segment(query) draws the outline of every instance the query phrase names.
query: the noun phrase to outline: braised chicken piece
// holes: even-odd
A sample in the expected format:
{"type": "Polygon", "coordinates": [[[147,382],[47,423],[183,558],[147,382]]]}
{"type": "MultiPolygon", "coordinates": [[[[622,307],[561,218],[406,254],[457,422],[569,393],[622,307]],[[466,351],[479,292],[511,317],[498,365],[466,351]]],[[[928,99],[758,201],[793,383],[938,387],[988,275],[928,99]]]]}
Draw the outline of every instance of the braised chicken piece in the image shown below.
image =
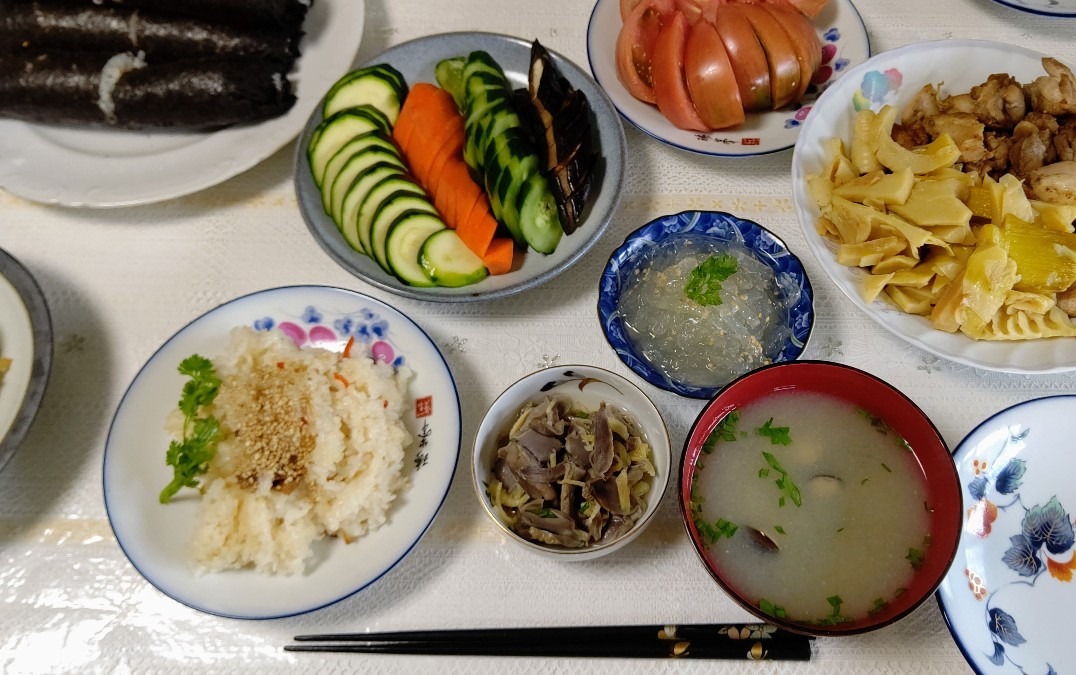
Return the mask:
{"type": "Polygon", "coordinates": [[[1026,86],[1026,92],[1030,100],[1032,109],[1054,115],[1076,114],[1076,77],[1068,67],[1055,59],[1048,57],[1043,57],[1043,66],[1048,74],[1038,78],[1026,86]]]}
{"type": "Polygon", "coordinates": [[[1036,199],[1057,204],[1076,205],[1076,161],[1071,161],[1056,162],[1034,170],[1030,174],[1025,185],[1025,191],[1030,185],[1031,196],[1036,199]]]}
{"type": "Polygon", "coordinates": [[[1053,139],[1059,127],[1057,120],[1053,116],[1039,112],[1031,112],[1014,128],[1012,136],[1013,142],[1009,154],[1009,170],[1019,177],[1026,177],[1033,171],[1057,160],[1057,154],[1053,144],[1053,139]]]}
{"type": "Polygon", "coordinates": [[[1076,115],[1066,119],[1059,127],[1053,141],[1054,147],[1057,153],[1057,161],[1071,161],[1076,160],[1076,115]]]}
{"type": "Polygon", "coordinates": [[[985,126],[975,115],[968,113],[945,113],[925,120],[927,129],[932,138],[948,133],[961,151],[960,159],[964,162],[981,162],[987,157],[987,150],[984,140],[985,126]]]}

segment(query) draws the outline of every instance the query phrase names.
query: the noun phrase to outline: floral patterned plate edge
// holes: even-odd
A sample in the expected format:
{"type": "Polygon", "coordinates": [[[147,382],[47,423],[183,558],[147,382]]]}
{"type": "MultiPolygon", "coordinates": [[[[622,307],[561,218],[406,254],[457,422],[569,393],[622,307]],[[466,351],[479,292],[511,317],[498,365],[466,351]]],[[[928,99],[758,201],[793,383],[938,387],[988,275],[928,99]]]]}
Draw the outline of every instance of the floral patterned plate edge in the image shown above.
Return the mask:
{"type": "Polygon", "coordinates": [[[778,288],[785,297],[791,335],[778,354],[773,356],[772,362],[796,360],[803,353],[812,330],[814,319],[812,286],[801,262],[778,237],[757,223],[724,212],[686,211],[678,214],[659,217],[629,235],[621,246],[612,253],[600,279],[598,302],[599,319],[607,340],[622,361],[635,373],[654,386],[688,397],[704,399],[712,398],[720,388],[695,386],[673,380],[655,368],[637,352],[631,341],[617,307],[621,295],[636,268],[646,258],[641,254],[664,241],[689,234],[715,240],[725,245],[742,246],[773,270],[778,288]]]}
{"type": "Polygon", "coordinates": [[[288,616],[317,609],[350,596],[383,576],[406,556],[431,525],[446,496],[458,461],[461,437],[461,417],[458,393],[451,373],[438,348],[418,325],[393,307],[356,292],[324,286],[293,286],[260,291],[225,303],[191,322],[162,345],[135,377],[117,408],[106,442],[103,471],[104,500],[108,516],[119,545],[136,569],[164,594],[195,609],[232,618],[261,619],[288,616]],[[175,407],[184,381],[175,368],[184,357],[197,353],[213,358],[225,349],[231,329],[242,324],[261,330],[279,329],[299,345],[342,351],[351,339],[373,358],[413,370],[408,389],[412,409],[404,420],[415,441],[407,450],[405,468],[412,485],[397,497],[385,525],[347,545],[335,537],[314,543],[314,557],[304,574],[291,576],[261,574],[249,569],[197,575],[188,563],[186,547],[197,516],[199,499],[180,495],[167,505],[160,505],[157,493],[171,478],[171,468],[164,463],[169,437],[164,427],[166,415],[175,407]]]}
{"type": "Polygon", "coordinates": [[[1076,652],[1071,647],[1068,615],[1076,603],[1076,587],[1072,582],[1076,564],[1073,523],[1076,494],[1069,472],[1071,437],[1068,426],[1076,411],[1076,394],[1035,399],[1003,410],[983,422],[962,441],[954,455],[960,477],[965,507],[964,526],[955,560],[937,593],[950,632],[970,665],[979,673],[1050,674],[1076,670],[1076,652]]]}

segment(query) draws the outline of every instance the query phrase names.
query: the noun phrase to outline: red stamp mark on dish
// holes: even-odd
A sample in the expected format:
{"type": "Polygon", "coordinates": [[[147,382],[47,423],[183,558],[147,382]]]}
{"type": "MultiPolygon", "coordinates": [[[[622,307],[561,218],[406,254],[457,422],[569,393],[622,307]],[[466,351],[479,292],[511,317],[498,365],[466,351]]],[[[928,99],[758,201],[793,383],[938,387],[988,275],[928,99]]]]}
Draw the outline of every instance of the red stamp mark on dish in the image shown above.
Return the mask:
{"type": "Polygon", "coordinates": [[[422,418],[431,416],[433,412],[432,407],[432,396],[421,397],[415,400],[415,412],[416,418],[422,418]]]}
{"type": "Polygon", "coordinates": [[[749,146],[756,146],[760,145],[760,138],[754,137],[749,137],[741,139],[742,145],[749,146]]]}

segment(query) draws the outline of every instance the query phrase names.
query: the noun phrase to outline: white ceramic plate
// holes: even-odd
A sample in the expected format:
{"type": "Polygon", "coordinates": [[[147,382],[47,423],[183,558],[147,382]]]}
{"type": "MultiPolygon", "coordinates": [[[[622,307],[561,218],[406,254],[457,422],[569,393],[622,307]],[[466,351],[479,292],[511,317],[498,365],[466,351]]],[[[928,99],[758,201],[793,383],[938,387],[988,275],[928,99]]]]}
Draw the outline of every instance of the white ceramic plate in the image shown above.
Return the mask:
{"type": "Polygon", "coordinates": [[[105,506],[118,543],[137,570],[163,593],[198,610],[229,617],[254,619],[285,616],[317,609],[353,594],[380,578],[408,553],[429,527],[444,500],[454,472],[460,449],[460,407],[453,378],[441,354],[423,330],[402,313],[377,300],[348,290],[317,286],[294,286],[261,291],[226,303],[193,321],[168,340],[150,359],[134,379],[116,411],[106,443],[103,476],[105,506]],[[409,387],[413,411],[405,421],[417,442],[407,450],[405,468],[413,484],[396,498],[386,525],[348,545],[334,538],[315,544],[315,561],[304,575],[275,577],[246,569],[196,576],[187,562],[186,548],[195,520],[199,499],[188,489],[166,506],[158,502],[159,491],[171,480],[172,470],[164,462],[170,436],[164,430],[165,416],[176,406],[184,379],[175,371],[180,361],[193,353],[214,357],[226,347],[231,328],[246,324],[260,330],[277,327],[296,340],[339,351],[352,336],[375,356],[388,362],[405,363],[415,372],[409,387]]]}
{"type": "Polygon", "coordinates": [[[0,380],[0,470],[5,465],[25,437],[41,403],[51,367],[53,344],[49,311],[42,291],[28,270],[4,250],[0,248],[0,357],[12,359],[9,370],[0,380]]]}
{"type": "Polygon", "coordinates": [[[302,53],[291,76],[297,98],[295,105],[283,116],[255,125],[240,125],[211,133],[152,133],[78,129],[34,124],[12,120],[0,120],[0,187],[16,195],[35,201],[66,206],[115,207],[150,203],[186,195],[217,184],[251,168],[291,141],[299,132],[329,86],[352,65],[363,34],[365,0],[317,0],[307,14],[301,46],[302,53]]]}
{"type": "Polygon", "coordinates": [[[702,133],[680,129],[671,124],[656,107],[633,98],[618,79],[615,64],[615,46],[622,22],[620,16],[618,0],[598,0],[591,15],[587,37],[588,56],[592,73],[624,118],[645,133],[674,147],[706,155],[735,157],[761,155],[788,149],[794,145],[804,120],[809,117],[813,101],[848,69],[866,60],[870,55],[869,39],[861,17],[850,0],[832,0],[822,14],[813,21],[823,46],[823,63],[803,101],[781,110],[749,115],[745,123],[733,129],[702,133]]]}
{"type": "Polygon", "coordinates": [[[1076,17],[1076,0],[993,0],[1000,4],[1030,13],[1061,17],[1076,17]]]}
{"type": "MultiPolygon", "coordinates": [[[[311,117],[296,149],[295,183],[300,210],[314,238],[328,255],[352,274],[384,290],[407,297],[444,302],[459,302],[495,299],[535,287],[559,274],[586,254],[607,228],[619,204],[624,168],[625,142],[623,128],[615,109],[600,87],[581,68],[551,50],[555,64],[566,79],[586,96],[590,105],[597,152],[601,155],[594,172],[594,183],[577,230],[563,237],[554,253],[545,255],[528,250],[519,269],[459,288],[420,288],[409,286],[386,272],[371,258],[351,248],[331,218],[324,212],[319,191],[313,180],[306,151],[312,133],[322,118],[319,108],[311,117]]],[[[442,60],[480,50],[488,52],[500,65],[514,88],[525,87],[529,65],[531,42],[518,38],[486,33],[462,32],[423,37],[394,47],[362,64],[388,63],[398,69],[410,85],[420,82],[435,82],[434,67],[442,60]]]]}
{"type": "Polygon", "coordinates": [[[1076,490],[1071,479],[1071,420],[1076,413],[1076,395],[1040,398],[1013,406],[984,421],[961,442],[954,455],[961,481],[965,508],[965,525],[953,565],[939,588],[938,598],[953,636],[971,666],[981,674],[1062,673],[1076,671],[1076,651],[1072,649],[1069,613],[1076,602],[1076,587],[1071,580],[1076,564],[1072,519],[1076,512],[1076,490]]]}
{"type": "Polygon", "coordinates": [[[837,135],[850,144],[856,101],[877,110],[884,104],[903,107],[924,84],[944,82],[944,90],[954,94],[965,92],[994,73],[1006,72],[1026,83],[1043,74],[1041,54],[1020,47],[985,41],[952,40],[912,44],[877,55],[849,72],[825,92],[815,105],[815,113],[808,118],[795,148],[792,165],[792,182],[794,205],[807,241],[823,269],[849,299],[882,327],[921,349],[956,362],[990,370],[1023,373],[1051,373],[1076,369],[1076,340],[1065,338],[1009,342],[975,341],[960,333],[952,334],[934,329],[927,318],[905,314],[883,300],[865,304],[861,292],[863,270],[837,264],[834,246],[816,232],[815,224],[820,212],[807,191],[806,176],[819,172],[824,160],[823,140],[837,135]]]}

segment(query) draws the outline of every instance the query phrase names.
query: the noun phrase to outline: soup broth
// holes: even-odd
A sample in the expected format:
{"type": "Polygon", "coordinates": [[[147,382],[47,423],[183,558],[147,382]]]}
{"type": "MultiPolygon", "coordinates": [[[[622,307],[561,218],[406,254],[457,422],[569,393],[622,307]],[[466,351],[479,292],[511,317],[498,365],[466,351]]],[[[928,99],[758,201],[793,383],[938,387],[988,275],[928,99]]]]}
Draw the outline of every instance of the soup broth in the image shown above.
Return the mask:
{"type": "Polygon", "coordinates": [[[908,586],[929,547],[929,508],[925,478],[909,445],[881,419],[829,395],[784,392],[774,394],[728,414],[710,436],[700,457],[692,486],[692,516],[716,568],[721,570],[726,582],[767,613],[796,622],[834,624],[857,620],[879,611],[908,586]]]}

